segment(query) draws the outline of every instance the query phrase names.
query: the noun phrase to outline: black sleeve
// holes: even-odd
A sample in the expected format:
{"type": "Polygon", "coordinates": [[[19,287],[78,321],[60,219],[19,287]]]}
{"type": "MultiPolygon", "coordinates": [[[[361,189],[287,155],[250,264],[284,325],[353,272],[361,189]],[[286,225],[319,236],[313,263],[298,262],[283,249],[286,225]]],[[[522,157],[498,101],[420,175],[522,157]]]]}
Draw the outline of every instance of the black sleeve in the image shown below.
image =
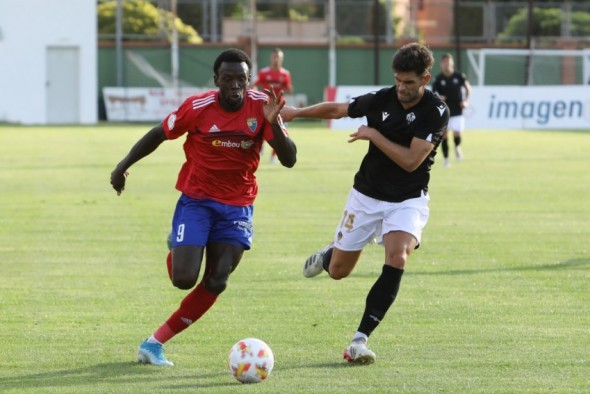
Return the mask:
{"type": "Polygon", "coordinates": [[[450,115],[450,111],[445,103],[441,101],[433,103],[425,118],[426,120],[418,132],[416,132],[415,137],[429,141],[436,145],[442,140],[443,133],[447,128],[450,115]]]}
{"type": "Polygon", "coordinates": [[[435,93],[439,93],[439,81],[438,76],[434,81],[432,85],[432,89],[431,90],[435,93]]]}
{"type": "Polygon", "coordinates": [[[367,115],[374,104],[376,96],[376,92],[372,92],[361,96],[356,97],[352,99],[349,104],[348,111],[348,116],[351,118],[359,118],[367,115]]]}
{"type": "Polygon", "coordinates": [[[461,78],[461,86],[465,86],[465,84],[467,80],[467,78],[465,74],[463,73],[460,74],[461,78]]]}

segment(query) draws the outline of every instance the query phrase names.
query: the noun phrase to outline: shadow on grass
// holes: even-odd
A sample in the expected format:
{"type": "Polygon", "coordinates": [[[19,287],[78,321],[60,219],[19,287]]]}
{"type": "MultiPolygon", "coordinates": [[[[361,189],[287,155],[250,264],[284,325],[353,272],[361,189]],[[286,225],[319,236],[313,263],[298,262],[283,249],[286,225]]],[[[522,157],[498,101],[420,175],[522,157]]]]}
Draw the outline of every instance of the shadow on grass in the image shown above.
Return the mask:
{"type": "Polygon", "coordinates": [[[431,272],[408,270],[408,275],[470,275],[493,272],[507,272],[530,271],[547,271],[560,270],[575,269],[590,265],[590,258],[585,258],[581,259],[574,259],[568,260],[558,263],[552,264],[532,265],[503,268],[499,267],[468,270],[448,270],[431,272]]]}
{"type": "Polygon", "coordinates": [[[324,369],[328,368],[335,369],[346,368],[357,367],[358,365],[349,364],[344,360],[336,362],[319,363],[311,364],[300,364],[286,367],[282,367],[281,370],[287,370],[308,369],[324,369]]]}
{"type": "MultiPolygon", "coordinates": [[[[73,369],[63,369],[49,372],[22,374],[17,376],[0,378],[0,391],[14,389],[56,388],[63,387],[79,387],[80,391],[88,392],[97,391],[103,391],[108,387],[115,390],[113,386],[138,383],[140,381],[147,384],[161,382],[165,386],[175,388],[179,386],[170,386],[169,382],[174,381],[175,376],[169,373],[175,369],[142,365],[135,362],[118,362],[116,363],[105,363],[73,369]]],[[[207,387],[198,384],[199,380],[210,378],[219,378],[219,384],[209,384],[210,387],[230,385],[235,382],[226,379],[230,374],[223,372],[213,374],[195,374],[193,378],[187,378],[196,381],[192,384],[187,384],[186,387],[207,387]]],[[[176,376],[176,378],[186,380],[185,376],[180,378],[176,376]]]]}
{"type": "MultiPolygon", "coordinates": [[[[180,377],[176,376],[173,368],[167,368],[142,365],[135,362],[119,362],[115,363],[105,363],[74,369],[63,369],[50,372],[23,374],[17,376],[0,378],[0,391],[6,390],[44,389],[64,387],[78,387],[81,392],[104,391],[108,389],[119,391],[116,386],[128,384],[136,384],[140,381],[144,384],[158,384],[160,389],[175,390],[218,387],[232,387],[241,384],[236,381],[224,370],[217,373],[208,373],[202,374],[196,373],[191,377],[184,376],[180,377]],[[177,384],[170,383],[177,379],[177,384]],[[216,381],[208,381],[212,378],[216,381]]],[[[280,370],[294,370],[306,368],[318,369],[327,368],[351,368],[349,364],[340,362],[328,363],[304,364],[284,367],[280,370]]]]}
{"type": "MultiPolygon", "coordinates": [[[[201,388],[201,389],[214,387],[218,388],[225,387],[233,387],[243,385],[230,377],[230,381],[225,381],[230,375],[227,373],[219,373],[221,374],[196,375],[194,384],[185,384],[169,385],[167,388],[171,390],[179,390],[201,388]],[[199,380],[209,378],[217,377],[220,375],[222,376],[219,383],[199,383],[199,380]],[[223,378],[224,382],[221,381],[223,378]]],[[[361,366],[353,365],[343,362],[326,363],[304,364],[289,366],[281,366],[281,371],[305,369],[314,369],[312,370],[327,369],[348,368],[363,367],[361,366]]]]}

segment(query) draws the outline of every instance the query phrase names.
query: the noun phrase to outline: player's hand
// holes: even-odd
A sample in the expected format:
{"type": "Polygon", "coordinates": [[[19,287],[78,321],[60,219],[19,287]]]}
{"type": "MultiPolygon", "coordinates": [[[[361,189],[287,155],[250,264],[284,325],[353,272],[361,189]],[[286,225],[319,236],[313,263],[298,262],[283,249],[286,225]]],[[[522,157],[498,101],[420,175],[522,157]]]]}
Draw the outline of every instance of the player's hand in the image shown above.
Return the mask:
{"type": "Polygon", "coordinates": [[[350,143],[359,140],[371,140],[373,133],[377,131],[376,130],[365,125],[361,125],[355,133],[350,134],[350,138],[351,137],[348,141],[350,143]]]}
{"type": "Polygon", "coordinates": [[[294,119],[296,116],[297,109],[295,107],[291,106],[286,106],[286,105],[281,109],[280,113],[281,117],[282,118],[284,122],[288,122],[294,119]]]}
{"type": "Polygon", "coordinates": [[[111,173],[111,181],[110,183],[117,193],[118,197],[122,193],[125,187],[126,179],[129,174],[127,171],[122,171],[117,168],[115,168],[111,173]]]}
{"type": "Polygon", "coordinates": [[[264,104],[264,113],[266,120],[270,123],[276,123],[281,110],[285,105],[285,98],[282,90],[277,96],[272,90],[266,89],[264,90],[269,97],[269,101],[264,104]]]}
{"type": "Polygon", "coordinates": [[[460,104],[461,108],[466,108],[470,105],[469,104],[467,100],[462,100],[460,104]]]}

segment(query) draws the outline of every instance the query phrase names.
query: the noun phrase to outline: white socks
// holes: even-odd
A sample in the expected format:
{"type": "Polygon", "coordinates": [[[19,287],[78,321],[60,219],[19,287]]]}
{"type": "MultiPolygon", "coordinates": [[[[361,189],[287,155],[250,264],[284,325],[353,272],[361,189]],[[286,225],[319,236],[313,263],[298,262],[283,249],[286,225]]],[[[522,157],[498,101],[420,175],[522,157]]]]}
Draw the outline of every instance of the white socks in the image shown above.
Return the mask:
{"type": "Polygon", "coordinates": [[[365,345],[368,341],[368,336],[365,334],[357,331],[353,337],[352,341],[354,342],[358,342],[361,341],[365,343],[365,345]]]}
{"type": "Polygon", "coordinates": [[[162,343],[157,340],[154,336],[155,335],[151,335],[147,340],[148,343],[156,343],[161,345],[162,343]]]}

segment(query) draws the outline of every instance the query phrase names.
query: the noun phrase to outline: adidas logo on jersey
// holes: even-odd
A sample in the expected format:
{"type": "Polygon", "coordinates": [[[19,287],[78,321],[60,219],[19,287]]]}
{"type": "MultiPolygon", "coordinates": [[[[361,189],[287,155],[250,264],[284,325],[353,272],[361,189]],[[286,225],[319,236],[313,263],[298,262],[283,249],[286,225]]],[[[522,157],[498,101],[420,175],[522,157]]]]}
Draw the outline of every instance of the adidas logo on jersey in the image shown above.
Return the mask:
{"type": "Polygon", "coordinates": [[[219,132],[220,130],[215,124],[209,129],[209,133],[215,132],[219,132]]]}

